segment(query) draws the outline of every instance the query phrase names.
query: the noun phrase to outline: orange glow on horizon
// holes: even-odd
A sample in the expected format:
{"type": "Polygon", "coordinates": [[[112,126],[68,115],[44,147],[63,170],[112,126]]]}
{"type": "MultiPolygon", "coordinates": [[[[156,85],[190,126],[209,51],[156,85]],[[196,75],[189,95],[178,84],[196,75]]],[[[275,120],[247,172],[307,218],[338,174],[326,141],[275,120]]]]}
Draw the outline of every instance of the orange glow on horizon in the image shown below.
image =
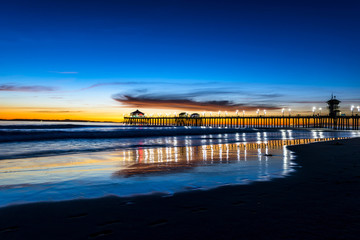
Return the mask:
{"type": "MultiPolygon", "coordinates": [[[[137,109],[131,108],[114,107],[102,108],[47,108],[25,107],[0,107],[0,113],[1,111],[0,119],[10,120],[17,119],[28,119],[51,120],[72,120],[95,121],[108,121],[119,122],[123,121],[123,117],[128,115],[137,109]]],[[[243,112],[240,108],[238,112],[234,111],[229,112],[220,111],[220,117],[231,116],[247,117],[262,116],[289,116],[289,112],[287,110],[284,114],[279,110],[272,110],[274,111],[267,110],[265,115],[263,110],[260,110],[259,114],[255,111],[246,111],[243,115],[243,112]]],[[[180,112],[187,112],[190,114],[194,112],[185,110],[181,111],[177,110],[151,109],[143,109],[139,108],[139,110],[145,113],[147,117],[159,117],[157,116],[166,117],[171,117],[178,116],[180,112]]],[[[290,116],[311,116],[313,115],[312,111],[291,111],[290,116]]],[[[215,117],[219,117],[219,112],[199,111],[200,116],[215,117]]],[[[321,116],[326,116],[328,111],[323,111],[321,116]]],[[[349,113],[345,114],[349,116],[349,113]]]]}

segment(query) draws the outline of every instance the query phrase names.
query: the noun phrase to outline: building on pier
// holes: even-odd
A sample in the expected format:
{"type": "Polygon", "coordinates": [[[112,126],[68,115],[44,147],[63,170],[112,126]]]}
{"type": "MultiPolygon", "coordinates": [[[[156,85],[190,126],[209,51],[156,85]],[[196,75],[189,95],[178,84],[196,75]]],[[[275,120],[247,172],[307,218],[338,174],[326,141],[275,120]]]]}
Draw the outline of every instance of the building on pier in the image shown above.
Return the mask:
{"type": "Polygon", "coordinates": [[[179,117],[188,117],[188,113],[184,112],[183,112],[179,114],[179,117]]]}
{"type": "Polygon", "coordinates": [[[327,101],[329,112],[329,116],[331,117],[335,117],[340,116],[339,103],[342,101],[339,101],[332,93],[331,99],[327,101]]]}
{"type": "Polygon", "coordinates": [[[200,118],[200,114],[197,113],[193,113],[193,115],[192,113],[190,117],[193,118],[200,118]]]}
{"type": "Polygon", "coordinates": [[[144,117],[144,113],[138,110],[135,111],[130,113],[130,116],[133,117],[144,117]]]}

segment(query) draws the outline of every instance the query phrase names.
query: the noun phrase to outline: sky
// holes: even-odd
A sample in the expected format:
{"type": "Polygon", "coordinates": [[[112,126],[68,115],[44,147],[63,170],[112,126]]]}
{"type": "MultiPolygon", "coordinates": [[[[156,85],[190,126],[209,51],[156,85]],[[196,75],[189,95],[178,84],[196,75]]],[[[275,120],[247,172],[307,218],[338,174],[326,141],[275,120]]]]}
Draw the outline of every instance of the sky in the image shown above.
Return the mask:
{"type": "Polygon", "coordinates": [[[324,0],[280,1],[251,0],[247,1],[179,0],[136,0],[100,1],[54,0],[50,1],[26,0],[0,1],[0,119],[50,119],[105,120],[116,121],[132,111],[139,109],[148,114],[164,113],[226,111],[232,114],[237,110],[252,114],[258,109],[272,115],[280,114],[282,107],[303,115],[310,114],[314,106],[326,113],[326,102],[333,92],[341,102],[342,112],[349,114],[350,105],[360,106],[360,1],[343,0],[339,1],[324,0]]]}

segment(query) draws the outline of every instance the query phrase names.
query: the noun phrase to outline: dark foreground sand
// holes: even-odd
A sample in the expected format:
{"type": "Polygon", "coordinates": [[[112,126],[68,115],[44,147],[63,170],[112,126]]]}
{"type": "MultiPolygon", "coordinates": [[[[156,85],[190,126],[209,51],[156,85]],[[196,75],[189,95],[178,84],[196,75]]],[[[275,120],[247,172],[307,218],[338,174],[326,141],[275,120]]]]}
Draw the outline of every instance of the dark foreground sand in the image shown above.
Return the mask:
{"type": "Polygon", "coordinates": [[[172,197],[150,196],[127,199],[112,197],[93,200],[83,200],[52,203],[41,203],[9,207],[0,209],[0,239],[158,239],[360,239],[360,139],[338,141],[342,144],[327,142],[288,147],[298,155],[296,161],[301,167],[289,177],[267,182],[260,182],[249,185],[224,187],[209,191],[197,191],[178,194],[172,197]]]}

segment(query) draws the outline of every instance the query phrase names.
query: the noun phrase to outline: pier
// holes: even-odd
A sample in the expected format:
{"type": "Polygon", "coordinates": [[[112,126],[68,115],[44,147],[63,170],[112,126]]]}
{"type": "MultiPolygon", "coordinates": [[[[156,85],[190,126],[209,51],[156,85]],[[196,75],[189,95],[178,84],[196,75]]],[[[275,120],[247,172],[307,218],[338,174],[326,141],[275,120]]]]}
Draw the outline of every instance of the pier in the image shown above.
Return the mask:
{"type": "Polygon", "coordinates": [[[354,116],[339,116],[335,117],[325,116],[228,116],[208,117],[206,116],[193,118],[191,117],[124,117],[124,123],[131,125],[156,126],[193,126],[216,127],[241,128],[249,127],[250,128],[323,128],[339,130],[359,130],[359,120],[360,116],[356,115],[354,116]]]}

